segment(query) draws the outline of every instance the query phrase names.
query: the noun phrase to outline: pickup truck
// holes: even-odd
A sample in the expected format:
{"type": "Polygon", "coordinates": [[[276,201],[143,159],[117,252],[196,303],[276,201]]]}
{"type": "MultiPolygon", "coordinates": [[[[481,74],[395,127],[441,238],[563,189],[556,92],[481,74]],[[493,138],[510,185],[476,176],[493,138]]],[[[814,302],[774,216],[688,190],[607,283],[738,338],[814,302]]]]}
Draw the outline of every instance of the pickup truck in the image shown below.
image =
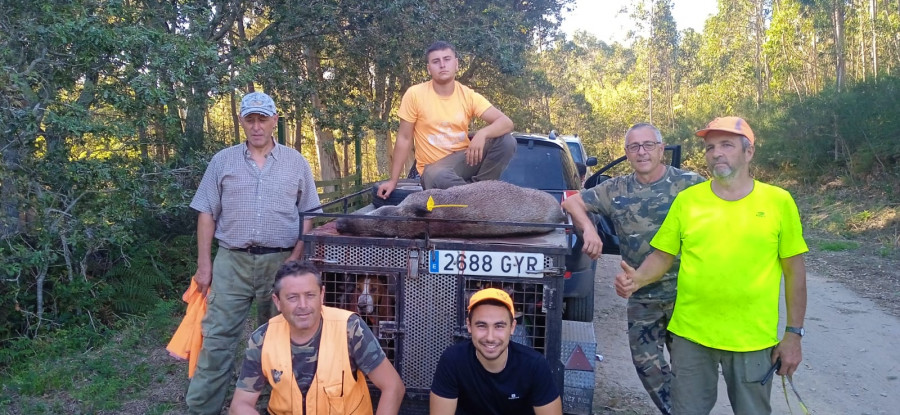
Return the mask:
{"type": "MultiPolygon", "coordinates": [[[[581,242],[570,223],[546,224],[550,231],[542,235],[481,238],[452,238],[427,235],[417,238],[393,238],[342,234],[337,231],[335,219],[347,216],[358,217],[376,207],[369,203],[397,203],[406,194],[421,190],[416,179],[401,180],[389,201],[373,200],[374,190],[368,189],[325,204],[325,214],[310,214],[324,223],[301,237],[305,243],[305,257],[320,266],[325,285],[326,305],[347,309],[358,313],[366,320],[404,381],[407,392],[401,414],[428,413],[427,401],[433,374],[441,353],[452,344],[468,337],[465,321],[468,296],[482,288],[491,287],[503,289],[510,293],[515,303],[517,325],[512,340],[532,347],[546,356],[563,399],[564,412],[574,414],[592,414],[596,345],[592,323],[595,263],[581,252],[581,242]],[[577,318],[563,320],[566,313],[577,318]],[[351,206],[366,206],[355,210],[351,206]]],[[[581,189],[581,178],[566,146],[545,136],[517,134],[518,147],[516,155],[501,179],[520,186],[544,190],[560,199],[581,189]]],[[[607,219],[598,218],[598,227],[608,246],[606,251],[614,249],[617,240],[607,219]]],[[[595,184],[604,180],[608,166],[588,179],[595,184]]],[[[395,218],[379,216],[378,220],[430,220],[419,218],[395,218]]]]}
{"type": "MultiPolygon", "coordinates": [[[[326,222],[304,235],[305,257],[320,266],[326,293],[325,304],[357,312],[365,319],[404,381],[407,393],[401,412],[405,414],[426,413],[431,382],[440,355],[450,345],[468,337],[465,321],[468,297],[480,288],[493,287],[509,291],[515,303],[517,327],[511,340],[530,346],[547,357],[556,383],[564,398],[567,413],[591,413],[596,347],[591,323],[563,321],[568,256],[581,251],[572,223],[546,224],[550,232],[541,235],[476,238],[421,237],[408,239],[339,234],[334,218],[367,213],[372,208],[373,191],[367,189],[324,205],[325,214],[313,214],[326,222]],[[580,379],[579,388],[564,386],[569,373],[580,379]],[[581,365],[567,370],[573,354],[581,365]],[[355,211],[349,206],[366,206],[355,211]]],[[[518,135],[519,148],[516,156],[530,164],[524,171],[541,179],[528,187],[541,188],[559,199],[567,192],[577,191],[581,182],[576,168],[565,146],[544,136],[518,135]],[[561,177],[551,180],[550,168],[555,168],[561,177]],[[547,165],[533,165],[536,160],[547,165]]],[[[399,184],[400,193],[417,191],[417,180],[403,180],[399,184]]],[[[593,269],[589,267],[585,277],[590,283],[591,307],[593,303],[593,269]]],[[[379,217],[379,220],[424,220],[428,219],[379,217]]],[[[507,176],[519,174],[516,169],[508,169],[507,176]]],[[[503,179],[521,186],[522,181],[503,179]]],[[[535,225],[510,223],[514,226],[535,225]]]]}

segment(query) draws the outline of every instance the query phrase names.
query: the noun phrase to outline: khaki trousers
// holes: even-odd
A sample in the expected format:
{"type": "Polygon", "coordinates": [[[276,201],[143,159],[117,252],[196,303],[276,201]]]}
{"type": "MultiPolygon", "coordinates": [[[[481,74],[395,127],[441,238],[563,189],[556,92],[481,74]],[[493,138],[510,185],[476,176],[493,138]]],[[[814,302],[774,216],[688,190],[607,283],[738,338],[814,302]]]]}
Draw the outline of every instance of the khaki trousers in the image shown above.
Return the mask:
{"type": "Polygon", "coordinates": [[[501,175],[508,165],[516,150],[516,139],[510,133],[499,137],[486,139],[483,158],[481,162],[473,166],[468,165],[466,161],[466,151],[462,150],[450,154],[434,163],[426,165],[420,181],[424,189],[438,188],[442,189],[474,182],[499,179],[501,175]]]}

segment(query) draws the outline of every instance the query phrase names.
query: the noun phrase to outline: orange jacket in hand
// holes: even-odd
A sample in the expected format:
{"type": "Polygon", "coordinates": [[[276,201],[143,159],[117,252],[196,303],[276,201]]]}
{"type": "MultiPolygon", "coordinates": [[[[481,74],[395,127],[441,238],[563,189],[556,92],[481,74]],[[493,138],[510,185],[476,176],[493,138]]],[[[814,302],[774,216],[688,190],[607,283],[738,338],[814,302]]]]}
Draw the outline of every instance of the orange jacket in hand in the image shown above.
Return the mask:
{"type": "Polygon", "coordinates": [[[189,366],[188,377],[192,378],[196,367],[197,361],[202,345],[203,338],[202,333],[201,322],[207,310],[207,304],[206,299],[201,293],[196,282],[192,279],[191,284],[187,291],[182,296],[183,301],[187,303],[187,310],[185,316],[168,344],[166,348],[170,355],[179,359],[188,360],[189,366]]]}

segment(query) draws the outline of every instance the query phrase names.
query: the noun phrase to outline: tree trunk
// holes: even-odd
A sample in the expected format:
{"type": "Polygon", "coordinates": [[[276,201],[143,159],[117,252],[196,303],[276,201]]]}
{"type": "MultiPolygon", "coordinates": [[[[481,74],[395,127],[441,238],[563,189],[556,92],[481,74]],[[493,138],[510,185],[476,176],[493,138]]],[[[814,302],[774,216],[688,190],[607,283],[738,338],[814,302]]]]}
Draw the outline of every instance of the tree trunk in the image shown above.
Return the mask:
{"type": "Polygon", "coordinates": [[[759,108],[763,101],[764,92],[763,83],[763,60],[762,47],[766,37],[765,33],[764,6],[762,1],[757,1],[754,10],[754,30],[755,62],[756,98],[756,107],[759,108]]]}
{"type": "MultiPolygon", "coordinates": [[[[239,106],[237,101],[237,97],[234,89],[231,89],[230,96],[231,116],[233,127],[233,145],[241,144],[241,128],[239,120],[239,106]]],[[[233,70],[232,75],[233,77],[233,70]]]]}
{"type": "MultiPolygon", "coordinates": [[[[312,118],[320,169],[321,180],[330,180],[339,178],[339,163],[335,149],[333,132],[323,128],[318,118],[317,113],[324,113],[326,110],[320,98],[317,85],[323,78],[319,61],[318,52],[313,50],[310,46],[306,45],[302,48],[307,67],[308,75],[307,79],[312,80],[313,84],[311,90],[310,97],[313,110],[313,114],[312,118]]],[[[323,189],[326,192],[333,191],[330,189],[323,189]]]]}
{"type": "Polygon", "coordinates": [[[877,9],[877,5],[875,0],[870,0],[870,7],[871,31],[871,56],[874,80],[877,84],[878,78],[878,68],[877,45],[877,31],[876,27],[877,9]]]}
{"type": "Polygon", "coordinates": [[[294,133],[294,147],[297,151],[302,153],[303,136],[302,133],[302,118],[297,110],[295,109],[294,113],[296,114],[294,133]]]}
{"type": "Polygon", "coordinates": [[[389,121],[391,106],[391,97],[392,93],[388,93],[389,84],[396,80],[385,72],[384,68],[376,67],[374,77],[373,88],[374,86],[374,98],[377,114],[376,114],[378,122],[374,128],[376,149],[376,165],[378,177],[383,177],[389,174],[390,170],[390,161],[392,157],[392,147],[389,121]]]}
{"type": "Polygon", "coordinates": [[[202,81],[193,82],[193,87],[187,101],[185,120],[185,132],[179,144],[177,159],[184,161],[198,151],[202,149],[204,144],[204,126],[205,116],[207,109],[207,94],[209,90],[202,81]]]}
{"type": "Polygon", "coordinates": [[[844,7],[843,0],[834,0],[833,20],[834,26],[836,66],[835,71],[837,92],[841,92],[844,84],[845,68],[844,41],[844,7]]]}

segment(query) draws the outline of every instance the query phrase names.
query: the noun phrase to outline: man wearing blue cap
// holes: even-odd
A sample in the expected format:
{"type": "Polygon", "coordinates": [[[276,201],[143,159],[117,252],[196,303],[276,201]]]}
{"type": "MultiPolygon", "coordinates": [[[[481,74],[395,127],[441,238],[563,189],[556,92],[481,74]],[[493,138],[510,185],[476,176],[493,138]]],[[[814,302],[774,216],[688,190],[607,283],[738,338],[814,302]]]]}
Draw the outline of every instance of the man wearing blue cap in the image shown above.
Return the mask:
{"type": "Polygon", "coordinates": [[[299,235],[312,229],[312,218],[303,218],[301,213],[320,205],[310,165],[298,151],[275,142],[272,134],[279,118],[271,96],[253,91],[243,97],[240,110],[240,123],[246,136],[246,142],[221,150],[212,158],[190,206],[198,212],[198,248],[197,271],[193,278],[207,298],[207,312],[202,321],[203,343],[195,373],[185,398],[191,414],[217,414],[221,412],[231,378],[235,349],[252,302],[256,298],[259,325],[266,323],[273,313],[271,293],[274,276],[283,262],[299,259],[304,245],[299,235]],[[214,262],[211,257],[212,238],[218,240],[218,249],[214,262]]]}

